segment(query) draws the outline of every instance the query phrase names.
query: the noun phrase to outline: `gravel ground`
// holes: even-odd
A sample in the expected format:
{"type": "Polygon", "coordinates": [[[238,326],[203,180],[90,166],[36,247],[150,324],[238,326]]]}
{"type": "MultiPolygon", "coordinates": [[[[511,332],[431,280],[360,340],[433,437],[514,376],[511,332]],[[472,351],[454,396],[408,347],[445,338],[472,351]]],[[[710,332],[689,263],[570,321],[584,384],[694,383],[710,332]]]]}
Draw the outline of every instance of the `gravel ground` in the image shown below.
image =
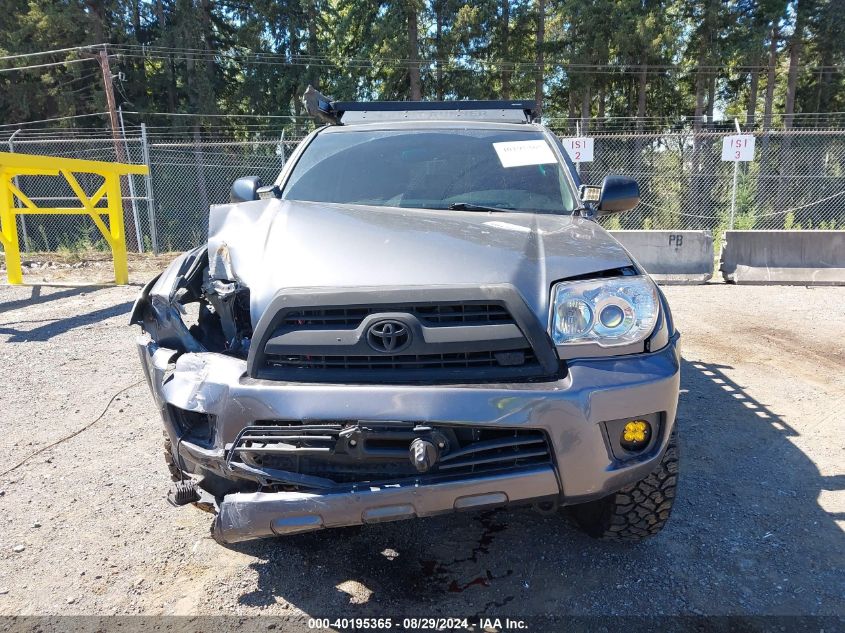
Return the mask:
{"type": "Polygon", "coordinates": [[[845,427],[839,407],[845,400],[845,288],[741,287],[713,284],[666,289],[684,338],[683,390],[679,415],[682,458],[679,498],[670,524],[660,536],[637,546],[606,544],[581,535],[563,518],[517,509],[380,525],[222,547],[208,537],[209,515],[191,507],[172,509],[164,499],[170,483],[161,454],[161,432],[133,345],[135,333],[127,324],[127,313],[139,288],[0,287],[0,360],[3,401],[0,419],[0,473],[39,450],[21,467],[0,476],[0,614],[293,614],[362,616],[387,613],[415,615],[668,614],[845,614],[845,427]]]}

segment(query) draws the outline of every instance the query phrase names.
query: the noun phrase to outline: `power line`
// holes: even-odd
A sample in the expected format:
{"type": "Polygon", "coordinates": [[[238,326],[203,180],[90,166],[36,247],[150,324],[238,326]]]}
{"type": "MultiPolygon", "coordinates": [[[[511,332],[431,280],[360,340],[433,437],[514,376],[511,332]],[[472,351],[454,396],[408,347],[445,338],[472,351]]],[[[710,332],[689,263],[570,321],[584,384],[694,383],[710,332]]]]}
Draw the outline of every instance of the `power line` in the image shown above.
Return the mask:
{"type": "MultiPolygon", "coordinates": [[[[180,59],[207,59],[228,58],[251,64],[292,66],[323,65],[335,67],[341,65],[367,67],[382,64],[401,66],[416,64],[427,66],[466,63],[483,66],[492,66],[502,70],[537,69],[539,65],[534,61],[486,60],[464,58],[450,59],[437,59],[375,58],[335,57],[324,55],[288,55],[280,53],[227,50],[211,50],[180,47],[167,47],[125,44],[110,46],[113,51],[123,56],[156,59],[171,59],[174,55],[180,59]]],[[[665,70],[682,72],[709,71],[726,71],[725,65],[709,65],[687,66],[675,64],[650,64],[608,63],[602,64],[570,62],[547,58],[543,66],[582,71],[626,72],[637,71],[644,69],[656,72],[665,70]]],[[[730,67],[731,72],[743,72],[768,69],[766,64],[754,65],[745,64],[730,67]]],[[[805,70],[843,69],[843,65],[824,66],[816,65],[799,67],[805,70]]],[[[453,65],[452,69],[462,69],[453,65]]]]}
{"type": "Polygon", "coordinates": [[[289,119],[298,118],[312,120],[312,117],[305,115],[272,115],[244,114],[192,113],[177,113],[155,112],[145,112],[124,110],[124,113],[148,116],[163,116],[186,117],[201,117],[240,118],[251,118],[274,119],[289,119]]]}
{"type": "Polygon", "coordinates": [[[109,112],[97,112],[95,113],[76,115],[71,115],[39,120],[15,123],[0,124],[1,128],[18,127],[28,125],[44,123],[65,120],[83,118],[97,116],[107,115],[109,112]]]}
{"type": "Polygon", "coordinates": [[[100,44],[96,45],[92,45],[71,47],[51,50],[28,53],[0,56],[0,61],[15,59],[19,59],[40,56],[62,53],[72,52],[94,48],[101,48],[108,45],[104,44],[100,44]]]}
{"type": "Polygon", "coordinates": [[[4,68],[0,69],[0,73],[4,73],[16,71],[21,71],[32,70],[51,67],[61,66],[84,62],[93,61],[93,58],[80,58],[78,59],[73,59],[57,62],[38,64],[25,66],[4,68]]]}

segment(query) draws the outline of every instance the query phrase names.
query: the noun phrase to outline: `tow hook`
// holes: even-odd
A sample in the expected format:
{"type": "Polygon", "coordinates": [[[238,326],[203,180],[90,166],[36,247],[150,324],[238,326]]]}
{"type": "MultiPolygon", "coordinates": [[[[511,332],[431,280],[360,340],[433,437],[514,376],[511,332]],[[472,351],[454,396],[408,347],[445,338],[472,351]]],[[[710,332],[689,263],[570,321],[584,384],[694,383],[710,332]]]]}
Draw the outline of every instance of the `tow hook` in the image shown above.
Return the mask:
{"type": "Polygon", "coordinates": [[[416,438],[411,442],[409,453],[410,460],[418,472],[425,473],[429,471],[437,462],[439,458],[439,448],[431,440],[420,438],[416,438]]]}

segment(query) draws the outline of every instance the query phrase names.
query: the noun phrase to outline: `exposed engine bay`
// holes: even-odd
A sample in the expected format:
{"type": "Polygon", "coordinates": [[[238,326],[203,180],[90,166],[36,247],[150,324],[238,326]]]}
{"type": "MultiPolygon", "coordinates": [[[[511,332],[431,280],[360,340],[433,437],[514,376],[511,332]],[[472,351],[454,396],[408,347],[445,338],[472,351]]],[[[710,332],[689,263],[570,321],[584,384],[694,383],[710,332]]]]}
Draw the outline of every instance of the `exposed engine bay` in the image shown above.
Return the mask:
{"type": "Polygon", "coordinates": [[[133,311],[132,322],[139,324],[160,346],[172,348],[178,352],[218,352],[246,359],[252,335],[252,325],[249,311],[250,291],[235,279],[230,267],[218,265],[216,269],[209,266],[207,247],[201,247],[186,253],[176,271],[172,286],[167,294],[151,292],[160,278],[153,280],[144,290],[133,311]]]}

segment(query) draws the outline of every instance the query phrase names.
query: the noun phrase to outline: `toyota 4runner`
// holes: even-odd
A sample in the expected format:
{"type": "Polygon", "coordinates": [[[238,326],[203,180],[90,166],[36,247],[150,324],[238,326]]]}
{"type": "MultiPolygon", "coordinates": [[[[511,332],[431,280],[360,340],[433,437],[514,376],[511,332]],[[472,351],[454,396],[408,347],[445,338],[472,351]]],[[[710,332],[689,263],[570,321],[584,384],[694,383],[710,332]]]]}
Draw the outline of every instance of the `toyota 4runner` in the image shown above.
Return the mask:
{"type": "Polygon", "coordinates": [[[165,459],[177,483],[169,498],[176,505],[195,503],[215,513],[211,531],[220,543],[530,502],[548,510],[563,505],[591,536],[633,541],[657,533],[669,519],[679,470],[675,414],[679,390],[679,341],[664,295],[631,255],[595,221],[600,216],[633,208],[640,198],[635,181],[609,175],[599,187],[583,186],[559,139],[533,119],[533,102],[333,103],[309,88],[308,111],[331,123],[310,134],[290,157],[275,182],[264,187],[257,178],[241,178],[232,186],[231,203],[211,207],[208,243],[179,257],[141,292],[131,319],[143,329],[137,349],[165,429],[165,459]]]}

